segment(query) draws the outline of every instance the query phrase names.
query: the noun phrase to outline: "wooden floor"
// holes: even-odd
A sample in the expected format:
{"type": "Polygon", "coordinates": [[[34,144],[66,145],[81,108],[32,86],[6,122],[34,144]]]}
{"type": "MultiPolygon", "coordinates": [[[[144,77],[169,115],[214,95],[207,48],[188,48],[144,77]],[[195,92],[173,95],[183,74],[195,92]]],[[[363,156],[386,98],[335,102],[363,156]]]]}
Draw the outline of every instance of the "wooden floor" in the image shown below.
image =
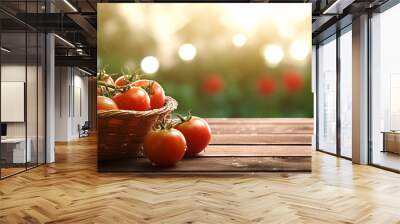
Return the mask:
{"type": "Polygon", "coordinates": [[[277,173],[218,176],[169,176],[149,177],[123,173],[117,174],[96,172],[96,142],[94,138],[86,138],[79,141],[57,145],[56,156],[56,163],[40,167],[0,181],[0,223],[12,224],[17,223],[138,223],[275,223],[362,223],[380,224],[400,223],[400,175],[372,167],[366,166],[354,165],[349,161],[337,158],[323,153],[313,152],[313,173],[277,173]]]}
{"type": "MultiPolygon", "coordinates": [[[[118,160],[105,160],[109,157],[102,157],[99,155],[109,155],[108,153],[98,154],[102,161],[98,163],[98,169],[102,172],[130,172],[141,173],[145,172],[153,174],[164,173],[188,173],[197,174],[201,173],[240,172],[278,172],[286,171],[307,172],[311,171],[311,140],[313,132],[313,119],[308,119],[278,118],[280,119],[260,118],[209,118],[207,120],[212,130],[212,139],[210,145],[197,158],[186,158],[179,162],[176,166],[167,168],[160,168],[152,165],[147,158],[130,158],[126,156],[118,160]]],[[[108,147],[98,149],[107,152],[108,147]]]]}
{"type": "Polygon", "coordinates": [[[374,150],[372,159],[374,164],[390,168],[396,170],[400,170],[400,155],[390,152],[384,152],[376,150],[374,150]]]}

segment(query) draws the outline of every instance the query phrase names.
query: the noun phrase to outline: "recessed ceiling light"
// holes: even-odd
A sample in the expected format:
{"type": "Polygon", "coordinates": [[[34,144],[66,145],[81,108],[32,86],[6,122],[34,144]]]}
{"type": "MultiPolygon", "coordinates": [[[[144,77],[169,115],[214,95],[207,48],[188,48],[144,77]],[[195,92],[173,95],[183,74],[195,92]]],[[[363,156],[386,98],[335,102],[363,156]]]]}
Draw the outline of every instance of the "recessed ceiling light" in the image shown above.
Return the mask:
{"type": "Polygon", "coordinates": [[[85,74],[89,75],[93,75],[91,73],[85,70],[78,67],[78,70],[85,74]]]}
{"type": "Polygon", "coordinates": [[[68,7],[72,9],[74,12],[78,12],[78,10],[67,0],[63,0],[66,5],[68,5],[68,7]]]}
{"type": "Polygon", "coordinates": [[[4,47],[1,47],[1,49],[0,47],[1,51],[8,53],[9,53],[12,51],[4,47]]]}
{"type": "Polygon", "coordinates": [[[69,46],[73,48],[75,48],[75,45],[68,41],[62,37],[56,34],[53,35],[63,42],[69,46]]]}

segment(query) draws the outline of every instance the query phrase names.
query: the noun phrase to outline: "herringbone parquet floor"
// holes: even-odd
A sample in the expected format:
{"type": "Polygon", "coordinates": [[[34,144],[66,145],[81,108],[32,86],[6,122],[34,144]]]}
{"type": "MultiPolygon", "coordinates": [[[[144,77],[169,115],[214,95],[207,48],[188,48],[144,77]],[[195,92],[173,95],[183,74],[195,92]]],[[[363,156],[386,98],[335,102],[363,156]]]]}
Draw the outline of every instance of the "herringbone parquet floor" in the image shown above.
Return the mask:
{"type": "Polygon", "coordinates": [[[313,173],[272,173],[255,175],[215,176],[178,176],[148,177],[125,174],[96,173],[96,145],[94,137],[79,141],[57,145],[57,163],[43,166],[4,180],[0,182],[0,223],[12,224],[17,223],[169,223],[173,224],[184,223],[364,223],[379,224],[400,223],[400,175],[375,168],[366,166],[353,165],[348,161],[317,152],[313,152],[313,173]]]}

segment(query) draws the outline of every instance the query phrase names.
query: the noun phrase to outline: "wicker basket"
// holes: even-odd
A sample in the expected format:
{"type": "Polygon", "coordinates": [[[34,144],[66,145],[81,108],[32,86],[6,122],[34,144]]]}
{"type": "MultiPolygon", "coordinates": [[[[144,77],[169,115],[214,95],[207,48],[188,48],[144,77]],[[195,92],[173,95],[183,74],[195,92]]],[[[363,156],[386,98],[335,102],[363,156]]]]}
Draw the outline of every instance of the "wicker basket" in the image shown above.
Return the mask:
{"type": "Polygon", "coordinates": [[[146,111],[115,110],[98,112],[98,161],[116,160],[124,158],[136,158],[142,153],[143,138],[151,129],[154,126],[165,119],[170,119],[170,115],[177,107],[178,103],[172,97],[166,97],[166,103],[164,107],[157,109],[146,111]]]}

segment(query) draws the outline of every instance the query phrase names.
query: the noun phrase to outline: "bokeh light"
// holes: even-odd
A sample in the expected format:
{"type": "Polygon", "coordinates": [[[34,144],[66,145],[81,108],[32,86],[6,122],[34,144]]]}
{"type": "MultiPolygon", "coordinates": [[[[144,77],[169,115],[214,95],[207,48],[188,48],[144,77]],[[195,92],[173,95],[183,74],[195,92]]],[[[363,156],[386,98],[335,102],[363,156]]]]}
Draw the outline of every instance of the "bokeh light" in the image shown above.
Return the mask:
{"type": "Polygon", "coordinates": [[[143,58],[141,62],[141,68],[143,71],[144,72],[148,74],[152,74],[158,71],[160,65],[158,59],[156,57],[152,56],[147,56],[143,58]]]}
{"type": "Polygon", "coordinates": [[[303,40],[296,40],[291,44],[290,48],[290,52],[291,56],[293,59],[301,61],[305,59],[308,55],[310,51],[309,46],[310,44],[303,40]]]}
{"type": "Polygon", "coordinates": [[[278,65],[282,60],[284,56],[284,52],[282,48],[279,45],[273,44],[269,45],[268,44],[265,48],[264,46],[263,55],[265,60],[270,66],[274,67],[278,65]]]}
{"type": "Polygon", "coordinates": [[[180,46],[179,51],[179,56],[182,60],[186,61],[190,61],[194,59],[197,53],[197,51],[194,45],[188,43],[180,46]]]}
{"type": "Polygon", "coordinates": [[[185,113],[190,110],[197,115],[205,117],[293,117],[300,116],[313,117],[311,83],[311,29],[312,9],[310,4],[244,4],[240,3],[220,4],[197,4],[193,3],[159,4],[98,4],[98,67],[100,72],[107,64],[106,71],[116,79],[122,72],[131,73],[141,69],[146,79],[152,79],[162,84],[166,94],[179,101],[178,113],[185,113]],[[296,75],[284,75],[287,70],[294,71],[296,75]],[[301,45],[307,44],[308,48],[301,45]]]}
{"type": "Polygon", "coordinates": [[[235,34],[232,38],[232,42],[234,46],[239,48],[244,46],[245,45],[247,41],[247,37],[243,34],[241,33],[237,33],[239,34],[235,34]]]}

